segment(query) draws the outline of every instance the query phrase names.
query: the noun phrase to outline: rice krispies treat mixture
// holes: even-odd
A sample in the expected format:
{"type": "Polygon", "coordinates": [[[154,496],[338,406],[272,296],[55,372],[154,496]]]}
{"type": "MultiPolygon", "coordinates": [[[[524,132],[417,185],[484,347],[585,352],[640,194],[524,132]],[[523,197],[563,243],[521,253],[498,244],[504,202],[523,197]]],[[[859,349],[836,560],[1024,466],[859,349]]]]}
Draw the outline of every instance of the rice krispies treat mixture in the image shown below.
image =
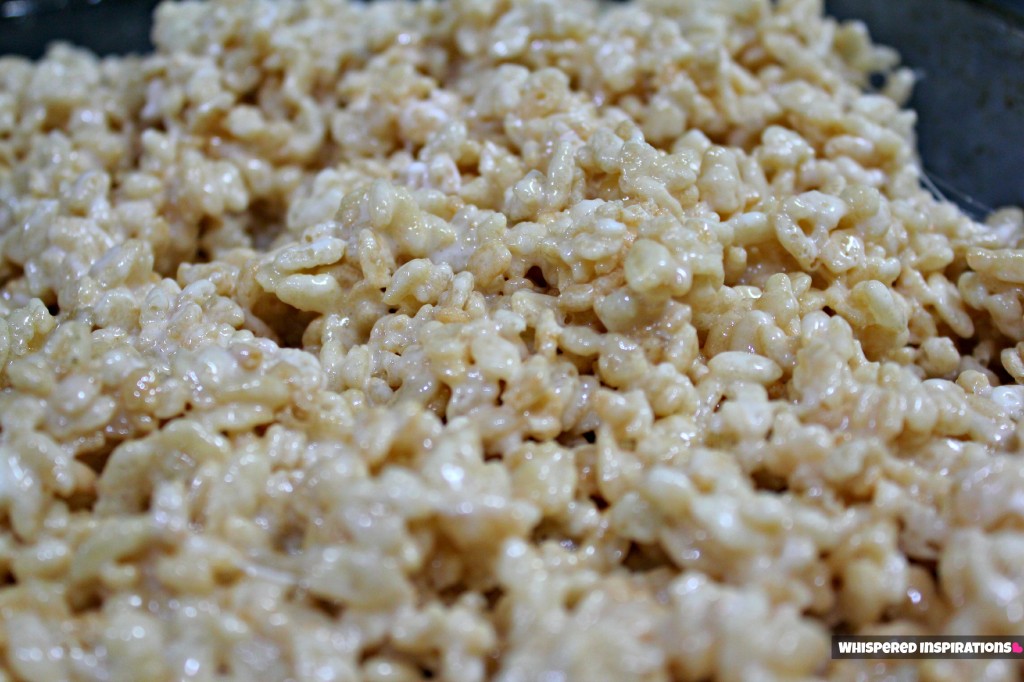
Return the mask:
{"type": "Polygon", "coordinates": [[[830,662],[830,632],[1011,635],[1024,629],[1024,376],[1024,237],[1021,212],[1007,209],[980,225],[921,189],[911,112],[901,109],[913,79],[856,24],[836,24],[814,0],[649,0],[618,6],[548,0],[457,0],[409,3],[234,1],[161,5],[151,57],[102,59],[57,46],[40,63],[0,59],[0,645],[5,680],[596,681],[849,679],[1012,680],[1020,673],[1009,661],[830,662]],[[888,74],[881,92],[868,92],[869,73],[888,74]]]}

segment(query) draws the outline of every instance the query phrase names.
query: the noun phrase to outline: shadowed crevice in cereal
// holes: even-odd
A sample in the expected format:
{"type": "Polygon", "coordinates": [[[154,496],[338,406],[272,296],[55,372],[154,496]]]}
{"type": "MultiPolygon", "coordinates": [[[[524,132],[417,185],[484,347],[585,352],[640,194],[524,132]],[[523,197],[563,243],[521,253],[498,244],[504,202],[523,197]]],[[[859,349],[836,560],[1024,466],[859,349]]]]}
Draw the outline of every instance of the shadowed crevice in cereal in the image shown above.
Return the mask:
{"type": "Polygon", "coordinates": [[[244,229],[245,233],[249,235],[254,251],[268,251],[274,242],[284,231],[285,223],[285,211],[282,205],[271,200],[258,200],[251,205],[247,214],[248,223],[244,229]]]}
{"type": "Polygon", "coordinates": [[[776,493],[783,493],[787,491],[788,487],[788,483],[786,479],[765,469],[759,469],[751,474],[752,481],[758,490],[766,491],[776,493]]]}
{"type": "Polygon", "coordinates": [[[631,542],[622,566],[635,573],[644,573],[671,568],[673,565],[671,560],[665,552],[657,545],[647,545],[631,542]]]}

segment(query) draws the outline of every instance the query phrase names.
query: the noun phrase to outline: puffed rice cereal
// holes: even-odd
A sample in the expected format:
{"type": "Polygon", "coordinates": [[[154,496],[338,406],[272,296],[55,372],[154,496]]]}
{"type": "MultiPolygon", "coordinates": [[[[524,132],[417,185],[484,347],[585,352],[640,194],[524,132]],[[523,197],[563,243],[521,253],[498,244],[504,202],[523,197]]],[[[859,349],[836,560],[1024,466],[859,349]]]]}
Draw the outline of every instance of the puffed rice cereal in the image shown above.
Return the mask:
{"type": "Polygon", "coordinates": [[[830,661],[830,633],[1018,635],[1024,627],[1024,212],[1006,208],[981,225],[922,188],[912,112],[903,108],[913,79],[892,50],[872,44],[863,25],[824,18],[819,0],[644,0],[611,6],[586,0],[463,0],[399,2],[220,0],[160,5],[151,56],[102,58],[57,45],[39,62],[0,58],[0,681],[232,680],[521,682],[719,680],[1015,680],[1021,671],[1010,661],[830,661]]]}

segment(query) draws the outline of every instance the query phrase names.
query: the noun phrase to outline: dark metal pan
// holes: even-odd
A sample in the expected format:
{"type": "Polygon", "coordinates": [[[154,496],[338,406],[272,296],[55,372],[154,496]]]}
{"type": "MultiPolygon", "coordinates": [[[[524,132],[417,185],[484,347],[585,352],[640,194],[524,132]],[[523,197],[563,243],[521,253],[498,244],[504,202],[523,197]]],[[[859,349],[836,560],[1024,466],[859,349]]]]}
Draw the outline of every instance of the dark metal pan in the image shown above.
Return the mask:
{"type": "Polygon", "coordinates": [[[861,18],[868,24],[874,41],[898,48],[905,63],[914,69],[919,79],[910,106],[919,113],[918,135],[923,164],[930,179],[947,198],[957,201],[973,217],[980,217],[990,209],[1008,205],[1024,205],[1024,0],[1003,0],[999,2],[970,2],[963,0],[827,0],[827,11],[840,18],[861,18]]]}

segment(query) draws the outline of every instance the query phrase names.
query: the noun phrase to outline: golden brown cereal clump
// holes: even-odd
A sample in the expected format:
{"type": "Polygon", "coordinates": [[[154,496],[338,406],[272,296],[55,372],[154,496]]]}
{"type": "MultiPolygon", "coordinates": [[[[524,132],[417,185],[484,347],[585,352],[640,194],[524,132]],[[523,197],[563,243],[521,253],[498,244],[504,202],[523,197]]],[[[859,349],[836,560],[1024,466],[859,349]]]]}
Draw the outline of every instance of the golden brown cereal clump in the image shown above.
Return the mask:
{"type": "Polygon", "coordinates": [[[1021,212],[1007,209],[980,225],[923,190],[906,98],[911,81],[890,50],[872,45],[862,25],[825,19],[816,0],[649,0],[614,6],[579,0],[465,0],[398,2],[219,0],[161,5],[152,56],[102,59],[57,46],[39,63],[0,58],[0,647],[3,680],[603,681],[852,679],[1013,680],[1019,671],[1007,662],[831,663],[829,632],[1012,635],[1024,625],[1024,367],[1024,235],[1021,212]],[[884,89],[868,91],[872,72],[888,74],[884,89]]]}

